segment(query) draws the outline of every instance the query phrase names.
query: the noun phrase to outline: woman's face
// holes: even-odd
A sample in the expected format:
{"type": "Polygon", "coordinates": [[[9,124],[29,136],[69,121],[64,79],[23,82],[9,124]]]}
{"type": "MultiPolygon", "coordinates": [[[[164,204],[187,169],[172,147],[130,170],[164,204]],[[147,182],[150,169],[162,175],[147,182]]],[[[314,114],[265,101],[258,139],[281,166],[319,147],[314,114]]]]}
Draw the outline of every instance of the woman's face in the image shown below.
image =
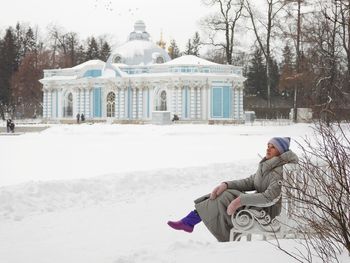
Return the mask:
{"type": "Polygon", "coordinates": [[[266,159],[271,159],[273,157],[280,155],[279,151],[275,148],[273,144],[268,143],[266,153],[266,159]]]}

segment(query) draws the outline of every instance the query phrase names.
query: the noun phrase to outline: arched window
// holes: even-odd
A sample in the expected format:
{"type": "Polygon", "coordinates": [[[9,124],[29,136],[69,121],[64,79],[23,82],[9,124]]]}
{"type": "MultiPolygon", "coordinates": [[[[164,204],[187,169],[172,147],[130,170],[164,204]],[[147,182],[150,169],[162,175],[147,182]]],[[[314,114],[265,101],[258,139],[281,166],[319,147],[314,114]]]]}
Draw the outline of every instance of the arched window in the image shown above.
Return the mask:
{"type": "Polygon", "coordinates": [[[108,92],[107,99],[107,117],[115,117],[115,93],[111,92],[109,94],[108,92]]]}
{"type": "Polygon", "coordinates": [[[73,97],[72,93],[68,93],[65,99],[63,112],[63,116],[66,117],[73,117],[73,97]]]}
{"type": "Polygon", "coordinates": [[[165,63],[164,62],[164,61],[163,57],[159,56],[156,58],[156,63],[159,64],[165,63]]]}
{"type": "Polygon", "coordinates": [[[116,55],[114,58],[113,63],[122,63],[122,57],[120,55],[116,55]]]}

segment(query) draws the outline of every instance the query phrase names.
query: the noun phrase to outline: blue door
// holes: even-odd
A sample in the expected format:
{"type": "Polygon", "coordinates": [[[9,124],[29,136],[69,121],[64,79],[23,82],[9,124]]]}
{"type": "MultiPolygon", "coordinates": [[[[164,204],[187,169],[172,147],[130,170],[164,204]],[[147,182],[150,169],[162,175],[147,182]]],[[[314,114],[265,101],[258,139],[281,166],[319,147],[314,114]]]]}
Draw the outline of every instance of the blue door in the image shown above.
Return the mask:
{"type": "Polygon", "coordinates": [[[93,93],[93,116],[96,117],[102,117],[102,111],[101,94],[101,88],[94,88],[93,93]]]}
{"type": "Polygon", "coordinates": [[[230,118],[231,114],[231,98],[232,96],[231,87],[227,86],[214,86],[216,87],[212,87],[212,99],[211,112],[212,118],[230,118]]]}

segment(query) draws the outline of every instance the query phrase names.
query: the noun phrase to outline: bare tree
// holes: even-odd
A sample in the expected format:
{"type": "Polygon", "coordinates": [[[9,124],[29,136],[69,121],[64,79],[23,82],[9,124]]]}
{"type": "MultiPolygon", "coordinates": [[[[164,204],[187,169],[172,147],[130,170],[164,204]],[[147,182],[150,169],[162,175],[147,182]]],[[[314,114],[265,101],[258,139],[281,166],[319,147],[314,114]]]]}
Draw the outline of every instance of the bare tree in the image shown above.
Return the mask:
{"type": "MultiPolygon", "coordinates": [[[[297,17],[296,21],[297,27],[295,40],[296,44],[296,74],[300,74],[301,72],[300,62],[301,58],[301,31],[301,6],[304,1],[305,0],[285,0],[288,2],[293,3],[297,3],[297,17]]],[[[297,122],[297,99],[298,87],[300,84],[298,81],[294,86],[294,101],[293,114],[294,114],[293,118],[294,122],[297,122]]]]}
{"type": "Polygon", "coordinates": [[[303,30],[304,42],[307,46],[305,52],[310,60],[315,77],[312,89],[313,96],[315,99],[314,109],[316,113],[321,111],[325,103],[331,98],[331,108],[340,108],[348,104],[350,97],[345,87],[349,85],[344,81],[346,73],[344,58],[344,51],[341,38],[339,34],[341,31],[341,27],[339,23],[340,13],[340,9],[337,1],[331,0],[319,0],[317,7],[319,11],[314,13],[311,22],[305,25],[303,30]]]}
{"type": "Polygon", "coordinates": [[[12,91],[12,95],[16,109],[17,116],[29,118],[36,116],[41,114],[42,106],[42,84],[37,80],[43,77],[43,69],[51,67],[50,60],[49,51],[43,49],[39,49],[35,52],[27,52],[25,56],[22,60],[17,71],[13,75],[11,81],[12,91]]]}
{"type": "Polygon", "coordinates": [[[49,39],[51,43],[52,59],[54,67],[71,67],[77,64],[77,62],[82,59],[77,56],[79,55],[78,51],[80,42],[77,33],[73,32],[67,32],[62,28],[58,26],[54,25],[49,28],[49,39]]]}
{"type": "Polygon", "coordinates": [[[212,7],[216,7],[220,10],[215,13],[204,18],[201,22],[204,28],[206,28],[208,32],[208,42],[203,42],[203,44],[208,44],[225,50],[226,60],[226,64],[232,64],[233,49],[235,42],[235,32],[238,21],[241,17],[244,4],[244,0],[201,0],[206,5],[212,7]],[[216,40],[219,33],[224,33],[224,41],[216,40]]]}
{"type": "MultiPolygon", "coordinates": [[[[302,153],[299,160],[300,171],[297,176],[290,176],[286,184],[287,194],[292,204],[290,212],[297,223],[297,229],[305,238],[303,243],[307,251],[299,253],[299,262],[311,262],[315,256],[319,258],[324,262],[338,262],[339,255],[344,251],[350,252],[350,155],[349,124],[332,123],[330,126],[323,122],[318,122],[314,127],[314,132],[313,137],[304,139],[299,145],[302,153]]],[[[288,253],[293,254],[290,250],[288,253]]]]}
{"type": "Polygon", "coordinates": [[[57,57],[58,57],[60,41],[59,42],[60,35],[63,33],[60,33],[64,30],[55,25],[52,25],[48,26],[48,41],[50,46],[51,52],[51,58],[53,67],[60,67],[57,57]]]}
{"type": "Polygon", "coordinates": [[[223,49],[218,49],[212,48],[208,50],[207,51],[203,56],[204,58],[208,60],[216,63],[223,64],[225,63],[226,59],[225,53],[223,49]]]}
{"type": "Polygon", "coordinates": [[[345,61],[346,61],[347,69],[347,79],[346,77],[347,85],[347,92],[350,92],[350,1],[348,0],[333,0],[333,4],[338,12],[339,13],[331,17],[327,16],[326,17],[331,20],[333,20],[335,24],[339,25],[339,31],[337,32],[341,40],[342,47],[343,47],[346,58],[345,61]]]}
{"type": "Polygon", "coordinates": [[[265,21],[259,17],[259,13],[251,4],[252,0],[245,0],[245,8],[247,11],[251,21],[252,27],[254,33],[259,47],[262,51],[266,61],[267,92],[268,105],[266,106],[271,107],[271,97],[272,75],[272,65],[271,42],[275,28],[277,28],[278,15],[283,9],[287,3],[283,0],[266,0],[267,13],[266,14],[266,21],[265,21]]]}

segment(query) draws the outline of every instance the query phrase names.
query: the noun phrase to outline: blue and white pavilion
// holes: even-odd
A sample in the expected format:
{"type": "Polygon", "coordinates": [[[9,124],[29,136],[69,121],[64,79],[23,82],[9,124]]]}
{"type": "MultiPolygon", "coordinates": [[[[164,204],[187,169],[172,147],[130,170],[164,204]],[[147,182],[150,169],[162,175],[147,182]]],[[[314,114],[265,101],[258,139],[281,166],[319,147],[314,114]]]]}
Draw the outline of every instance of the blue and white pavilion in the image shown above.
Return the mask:
{"type": "Polygon", "coordinates": [[[172,117],[175,113],[181,120],[196,121],[221,121],[240,122],[244,121],[243,106],[243,83],[242,68],[229,65],[222,65],[205,60],[195,56],[184,56],[171,60],[167,52],[162,48],[152,42],[143,22],[137,21],[126,42],[113,50],[107,62],[96,60],[91,60],[71,68],[44,70],[44,78],[39,81],[43,84],[43,117],[49,121],[74,119],[77,114],[84,114],[86,119],[95,120],[111,120],[115,122],[147,122],[152,120],[152,113],[156,111],[169,111],[172,117]]]}

